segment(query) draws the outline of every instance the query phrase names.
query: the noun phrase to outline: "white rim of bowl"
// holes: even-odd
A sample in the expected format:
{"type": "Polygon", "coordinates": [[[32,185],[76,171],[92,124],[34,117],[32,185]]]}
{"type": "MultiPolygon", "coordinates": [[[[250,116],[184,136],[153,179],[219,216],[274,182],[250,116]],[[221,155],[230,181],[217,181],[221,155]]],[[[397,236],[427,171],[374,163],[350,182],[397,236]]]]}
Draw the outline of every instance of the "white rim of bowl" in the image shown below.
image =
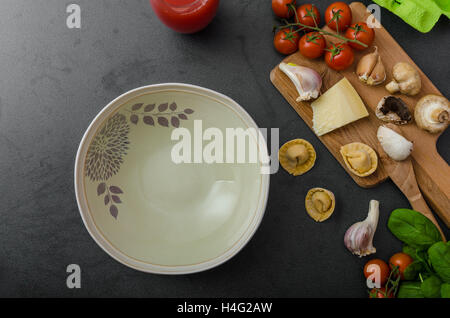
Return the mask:
{"type": "MultiPolygon", "coordinates": [[[[198,264],[186,265],[168,266],[152,264],[134,259],[125,254],[112,245],[100,232],[94,223],[90,214],[84,190],[83,173],[83,168],[88,148],[98,128],[104,121],[110,115],[119,109],[126,101],[139,95],[143,92],[150,92],[165,89],[174,89],[187,90],[208,95],[220,100],[229,105],[237,112],[249,127],[258,129],[258,127],[252,118],[245,110],[242,106],[229,97],[213,90],[194,85],[181,83],[163,83],[139,87],[124,93],[113,100],[102,109],[91,122],[83,136],[78,149],[75,161],[74,178],[75,193],[79,211],[85,226],[88,232],[97,244],[109,255],[117,261],[131,268],[149,273],[175,275],[195,273],[207,270],[220,265],[227,261],[237,254],[251,239],[261,223],[266,208],[269,190],[270,174],[262,174],[261,192],[259,197],[255,216],[239,240],[234,243],[232,247],[216,257],[198,264]]],[[[264,138],[258,138],[258,145],[263,156],[268,156],[266,143],[264,138]]]]}

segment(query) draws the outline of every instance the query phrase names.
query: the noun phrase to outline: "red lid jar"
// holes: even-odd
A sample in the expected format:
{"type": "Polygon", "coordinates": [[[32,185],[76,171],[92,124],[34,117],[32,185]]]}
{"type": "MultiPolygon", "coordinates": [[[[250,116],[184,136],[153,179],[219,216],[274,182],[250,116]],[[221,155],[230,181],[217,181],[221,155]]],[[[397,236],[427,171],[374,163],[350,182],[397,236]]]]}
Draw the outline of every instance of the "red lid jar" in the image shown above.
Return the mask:
{"type": "Polygon", "coordinates": [[[211,22],[215,15],[219,4],[219,0],[150,0],[153,9],[160,20],[169,27],[178,32],[183,33],[194,33],[206,27],[211,22]]]}

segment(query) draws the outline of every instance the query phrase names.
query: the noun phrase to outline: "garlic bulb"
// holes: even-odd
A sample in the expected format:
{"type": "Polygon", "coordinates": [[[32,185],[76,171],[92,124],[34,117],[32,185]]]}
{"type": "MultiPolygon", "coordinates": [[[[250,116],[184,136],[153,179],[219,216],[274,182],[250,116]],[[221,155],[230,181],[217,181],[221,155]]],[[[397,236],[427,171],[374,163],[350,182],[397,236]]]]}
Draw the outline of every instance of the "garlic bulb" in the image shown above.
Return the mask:
{"type": "Polygon", "coordinates": [[[412,142],[409,141],[400,134],[391,129],[386,126],[379,126],[377,133],[377,137],[383,149],[389,157],[396,161],[401,161],[406,159],[410,154],[412,152],[413,146],[412,142]]]}
{"type": "Polygon", "coordinates": [[[318,72],[310,68],[297,65],[293,63],[286,63],[281,62],[279,66],[280,70],[284,72],[294,84],[300,96],[296,100],[297,102],[302,101],[318,98],[322,84],[322,78],[318,72]]]}
{"type": "Polygon", "coordinates": [[[376,249],[373,245],[373,238],[377,227],[379,216],[379,202],[376,200],[371,200],[369,204],[369,210],[367,218],[363,221],[353,224],[346,232],[344,238],[344,243],[348,250],[354,254],[360,257],[369,255],[375,253],[376,249]]]}

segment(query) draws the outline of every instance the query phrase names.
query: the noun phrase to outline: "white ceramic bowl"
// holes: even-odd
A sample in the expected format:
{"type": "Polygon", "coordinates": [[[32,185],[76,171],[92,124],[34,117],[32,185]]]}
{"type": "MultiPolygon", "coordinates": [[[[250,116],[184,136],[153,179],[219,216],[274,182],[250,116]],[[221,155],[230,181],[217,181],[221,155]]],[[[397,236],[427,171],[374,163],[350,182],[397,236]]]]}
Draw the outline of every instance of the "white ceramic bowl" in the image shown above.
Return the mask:
{"type": "MultiPolygon", "coordinates": [[[[261,163],[174,163],[171,156],[172,147],[179,142],[170,138],[175,127],[186,127],[195,139],[194,120],[201,120],[203,128],[216,127],[225,133],[226,128],[257,128],[255,123],[242,107],[228,97],[214,91],[193,85],[171,83],[146,86],[132,90],[120,96],[107,105],[95,118],[84,135],[78,150],[75,166],[75,191],[80,212],[87,230],[97,243],[113,258],[130,267],[146,272],[168,274],[181,274],[202,271],[223,263],[239,252],[255,232],[264,214],[269,188],[269,174],[261,174],[261,163]]],[[[262,156],[267,156],[267,148],[264,140],[248,137],[249,143],[255,143],[262,156]]]]}

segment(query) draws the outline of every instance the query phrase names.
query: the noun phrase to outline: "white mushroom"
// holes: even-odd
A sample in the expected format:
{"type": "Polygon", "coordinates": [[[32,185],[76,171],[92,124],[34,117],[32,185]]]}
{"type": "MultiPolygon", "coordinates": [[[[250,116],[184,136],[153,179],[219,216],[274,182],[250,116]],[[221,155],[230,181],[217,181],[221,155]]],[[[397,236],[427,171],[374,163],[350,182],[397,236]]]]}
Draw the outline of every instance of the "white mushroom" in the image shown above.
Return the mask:
{"type": "Polygon", "coordinates": [[[407,63],[401,62],[394,65],[393,70],[393,75],[394,79],[386,85],[386,89],[391,93],[395,93],[400,91],[403,94],[412,96],[418,94],[421,88],[421,80],[418,71],[409,64],[407,63]]]}
{"type": "Polygon", "coordinates": [[[416,105],[414,114],[416,122],[419,127],[432,133],[438,133],[444,131],[447,127],[449,123],[450,103],[445,97],[437,95],[431,94],[425,96],[420,99],[416,105]]]}

